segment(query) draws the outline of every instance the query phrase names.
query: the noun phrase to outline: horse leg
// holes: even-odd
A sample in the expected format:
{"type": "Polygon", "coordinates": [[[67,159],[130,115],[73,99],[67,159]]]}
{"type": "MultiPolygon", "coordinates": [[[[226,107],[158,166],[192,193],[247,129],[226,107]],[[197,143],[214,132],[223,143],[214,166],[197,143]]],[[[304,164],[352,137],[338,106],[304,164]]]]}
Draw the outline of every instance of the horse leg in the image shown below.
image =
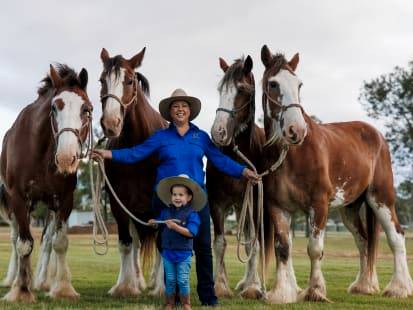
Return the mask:
{"type": "Polygon", "coordinates": [[[210,203],[210,207],[211,217],[213,221],[214,227],[214,237],[213,248],[214,250],[216,263],[215,264],[215,273],[214,271],[215,279],[215,283],[214,287],[216,296],[219,298],[226,297],[232,297],[233,293],[230,288],[228,281],[228,277],[226,271],[224,259],[227,244],[224,233],[225,207],[210,203]]]}
{"type": "Polygon", "coordinates": [[[55,224],[56,226],[55,217],[55,212],[50,211],[49,219],[46,227],[43,232],[41,243],[41,247],[38,260],[38,264],[36,270],[36,274],[34,282],[34,288],[38,290],[42,290],[49,291],[51,282],[48,279],[48,272],[50,257],[52,250],[52,238],[55,231],[55,224]]]}
{"type": "Polygon", "coordinates": [[[324,241],[325,227],[328,216],[327,207],[325,210],[321,208],[315,212],[313,208],[310,211],[310,226],[311,230],[307,250],[311,263],[311,270],[309,282],[309,287],[300,293],[299,300],[312,301],[329,301],[326,296],[326,290],[325,281],[321,269],[321,262],[323,255],[324,241]]]}
{"type": "Polygon", "coordinates": [[[132,237],[133,243],[133,260],[135,267],[137,280],[138,280],[139,289],[143,291],[144,290],[146,289],[146,284],[141,265],[140,258],[140,254],[141,244],[137,230],[134,224],[130,220],[130,232],[132,237]]]}
{"type": "Polygon", "coordinates": [[[359,251],[360,260],[359,271],[355,281],[349,286],[348,291],[350,293],[371,295],[379,292],[380,289],[376,271],[376,257],[375,253],[368,253],[371,251],[377,246],[377,239],[370,241],[376,243],[369,246],[369,242],[363,227],[359,213],[361,205],[363,201],[359,201],[347,206],[339,210],[344,224],[352,234],[359,251]]]}
{"type": "Polygon", "coordinates": [[[151,276],[151,290],[148,294],[155,297],[157,297],[163,296],[165,290],[164,275],[164,269],[163,265],[162,258],[159,251],[156,251],[155,258],[155,262],[152,269],[151,276]]]}
{"type": "Polygon", "coordinates": [[[117,221],[119,238],[118,245],[121,260],[120,269],[117,281],[115,285],[108,292],[110,295],[119,297],[136,296],[140,294],[138,279],[137,280],[136,274],[133,251],[133,241],[129,231],[129,218],[127,214],[118,214],[114,213],[117,221]]]}
{"type": "Polygon", "coordinates": [[[274,288],[268,293],[266,299],[268,303],[275,304],[293,303],[297,301],[299,292],[301,291],[297,284],[293,266],[291,254],[292,250],[292,242],[290,232],[291,215],[286,211],[271,206],[268,211],[275,230],[275,244],[276,266],[276,272],[274,288]]]}
{"type": "Polygon", "coordinates": [[[391,297],[405,298],[409,296],[413,295],[413,283],[409,271],[406,254],[405,241],[404,232],[399,223],[395,209],[394,204],[390,204],[388,205],[382,201],[379,197],[375,197],[374,193],[368,193],[368,204],[373,210],[386,234],[388,243],[394,257],[394,269],[392,278],[388,285],[384,289],[383,294],[384,296],[391,297]]]}
{"type": "MultiPolygon", "coordinates": [[[[257,269],[257,256],[259,249],[258,239],[256,244],[252,245],[248,243],[245,245],[245,249],[246,253],[251,253],[251,256],[246,265],[244,276],[242,280],[238,283],[236,289],[241,289],[240,296],[245,299],[258,299],[263,298],[264,294],[261,289],[261,284],[257,269]]],[[[251,234],[250,228],[250,223],[246,223],[244,230],[244,234],[245,238],[249,238],[251,234]]]]}
{"type": "Polygon", "coordinates": [[[48,295],[49,296],[54,299],[59,299],[63,298],[72,300],[76,300],[80,296],[73,287],[71,281],[71,274],[66,259],[69,242],[67,235],[67,227],[68,229],[67,221],[73,207],[73,195],[71,192],[62,202],[56,216],[56,220],[55,231],[52,240],[52,246],[56,256],[56,273],[50,288],[48,295]]]}
{"type": "Polygon", "coordinates": [[[14,280],[10,291],[4,296],[3,300],[10,302],[22,302],[31,303],[35,302],[35,297],[31,291],[31,278],[32,276],[30,260],[30,255],[33,249],[34,242],[30,232],[30,226],[28,212],[28,205],[16,194],[10,196],[10,205],[13,211],[14,215],[18,215],[16,219],[18,227],[18,237],[16,243],[16,249],[18,260],[17,274],[14,280]]]}
{"type": "Polygon", "coordinates": [[[2,282],[1,285],[3,287],[11,287],[12,284],[15,278],[17,273],[18,263],[18,256],[16,246],[18,235],[18,229],[16,220],[14,214],[13,214],[9,222],[11,230],[10,233],[10,239],[12,247],[11,255],[10,257],[8,269],[6,277],[2,282]]]}

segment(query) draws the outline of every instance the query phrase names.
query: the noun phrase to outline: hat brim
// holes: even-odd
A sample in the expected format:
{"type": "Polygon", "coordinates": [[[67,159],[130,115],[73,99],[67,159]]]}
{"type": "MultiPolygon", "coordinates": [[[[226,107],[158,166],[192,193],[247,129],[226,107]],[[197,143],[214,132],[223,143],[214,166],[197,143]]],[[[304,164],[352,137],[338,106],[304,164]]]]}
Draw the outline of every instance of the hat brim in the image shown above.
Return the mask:
{"type": "Polygon", "coordinates": [[[189,119],[189,121],[191,121],[197,117],[200,111],[201,107],[201,102],[198,98],[190,96],[172,96],[174,97],[169,97],[164,99],[160,101],[159,106],[159,111],[163,118],[169,121],[169,122],[173,122],[172,121],[170,114],[170,104],[176,101],[184,101],[188,103],[190,107],[191,113],[189,119]]]}
{"type": "Polygon", "coordinates": [[[183,185],[187,187],[192,190],[193,195],[191,203],[192,208],[196,211],[200,211],[207,203],[207,197],[205,192],[200,185],[188,178],[184,177],[175,176],[173,177],[169,177],[161,180],[158,185],[156,191],[158,196],[161,200],[163,202],[168,206],[172,203],[171,198],[171,186],[179,184],[179,185],[183,185]]]}

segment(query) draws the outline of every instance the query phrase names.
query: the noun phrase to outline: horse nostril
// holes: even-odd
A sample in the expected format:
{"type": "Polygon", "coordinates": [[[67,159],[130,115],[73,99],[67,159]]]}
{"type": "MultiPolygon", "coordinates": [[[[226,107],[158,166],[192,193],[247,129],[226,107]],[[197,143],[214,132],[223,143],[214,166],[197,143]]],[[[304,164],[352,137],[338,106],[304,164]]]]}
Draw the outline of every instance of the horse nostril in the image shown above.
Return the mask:
{"type": "Polygon", "coordinates": [[[58,165],[59,165],[58,157],[56,155],[55,157],[55,164],[58,165]]]}
{"type": "Polygon", "coordinates": [[[116,127],[120,127],[119,126],[121,122],[121,120],[122,119],[118,118],[116,123],[116,127]]]}
{"type": "Polygon", "coordinates": [[[76,156],[73,156],[72,159],[71,165],[73,165],[74,164],[76,160],[76,156]]]}

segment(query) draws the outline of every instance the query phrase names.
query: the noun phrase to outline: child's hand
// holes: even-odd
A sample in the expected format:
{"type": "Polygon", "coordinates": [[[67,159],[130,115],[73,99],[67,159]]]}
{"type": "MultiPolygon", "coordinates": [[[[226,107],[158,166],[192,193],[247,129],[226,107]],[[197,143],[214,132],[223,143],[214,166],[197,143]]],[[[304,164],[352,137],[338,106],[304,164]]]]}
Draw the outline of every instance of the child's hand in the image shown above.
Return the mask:
{"type": "Polygon", "coordinates": [[[150,219],[148,222],[148,224],[152,226],[153,227],[157,227],[157,224],[155,220],[154,219],[150,219]]]}
{"type": "Polygon", "coordinates": [[[173,230],[177,230],[176,229],[179,225],[175,222],[172,220],[167,220],[165,223],[168,228],[173,230]]]}

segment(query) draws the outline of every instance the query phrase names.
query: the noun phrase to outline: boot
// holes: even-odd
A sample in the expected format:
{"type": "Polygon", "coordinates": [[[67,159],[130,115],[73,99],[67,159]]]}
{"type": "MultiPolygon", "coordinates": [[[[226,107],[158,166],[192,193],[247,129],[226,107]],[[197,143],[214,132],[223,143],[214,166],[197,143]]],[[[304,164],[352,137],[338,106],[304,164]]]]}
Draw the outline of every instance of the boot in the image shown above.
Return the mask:
{"type": "Polygon", "coordinates": [[[191,310],[190,297],[189,295],[180,295],[180,300],[182,307],[183,310],[191,310]]]}
{"type": "Polygon", "coordinates": [[[175,306],[175,294],[171,294],[173,295],[167,295],[166,298],[165,310],[173,310],[175,306]]]}

